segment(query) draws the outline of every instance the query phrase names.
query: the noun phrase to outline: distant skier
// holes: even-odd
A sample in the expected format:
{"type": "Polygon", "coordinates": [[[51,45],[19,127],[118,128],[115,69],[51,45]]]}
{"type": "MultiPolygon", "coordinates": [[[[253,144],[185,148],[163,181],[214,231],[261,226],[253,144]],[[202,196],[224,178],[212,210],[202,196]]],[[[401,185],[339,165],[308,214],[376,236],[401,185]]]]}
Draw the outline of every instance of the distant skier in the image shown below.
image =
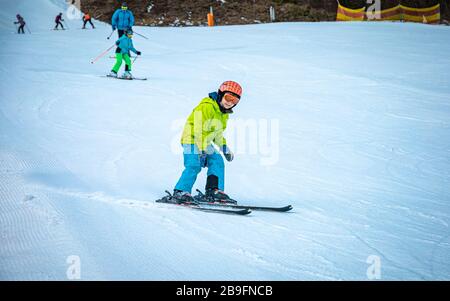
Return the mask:
{"type": "Polygon", "coordinates": [[[18,29],[18,34],[25,34],[24,29],[24,28],[26,24],[26,23],[23,18],[20,14],[17,14],[16,17],[18,21],[16,22],[14,22],[14,24],[18,24],[20,25],[18,29]]]}
{"type": "Polygon", "coordinates": [[[82,29],[85,29],[86,27],[87,22],[89,22],[93,29],[95,29],[95,27],[91,20],[91,17],[89,13],[85,13],[83,17],[83,21],[84,23],[82,29]]]}
{"type": "Polygon", "coordinates": [[[55,19],[55,21],[56,25],[54,29],[57,30],[59,25],[60,27],[61,25],[61,27],[64,31],[64,27],[62,23],[61,22],[65,21],[62,19],[63,13],[61,13],[57,15],[55,19]]]}
{"type": "Polygon", "coordinates": [[[141,55],[141,52],[135,49],[132,41],[133,33],[132,29],[126,29],[125,34],[116,41],[116,45],[118,46],[116,50],[116,62],[113,68],[108,76],[113,77],[117,77],[117,74],[122,64],[123,59],[126,65],[125,67],[125,71],[122,77],[128,79],[132,79],[131,69],[131,65],[130,52],[131,51],[138,55],[141,55]]]}
{"type": "Polygon", "coordinates": [[[219,147],[227,161],[233,161],[234,155],[228,147],[226,140],[223,136],[223,133],[226,128],[229,114],[233,113],[232,108],[236,106],[240,100],[242,93],[242,89],[240,85],[233,81],[227,81],[222,84],[217,92],[212,92],[199,103],[194,109],[188,118],[183,131],[181,142],[183,149],[184,164],[185,168],[181,176],[174,189],[173,198],[180,203],[188,202],[192,202],[191,190],[195,183],[197,176],[204,167],[208,168],[205,194],[210,200],[221,201],[229,199],[228,195],[224,193],[224,162],[222,157],[218,151],[212,146],[214,144],[219,147]]]}
{"type": "Polygon", "coordinates": [[[128,11],[128,6],[126,2],[123,2],[121,8],[116,10],[112,17],[112,27],[113,31],[117,29],[118,29],[118,34],[119,38],[124,34],[126,29],[131,28],[134,26],[135,19],[133,14],[129,9],[128,11]]]}

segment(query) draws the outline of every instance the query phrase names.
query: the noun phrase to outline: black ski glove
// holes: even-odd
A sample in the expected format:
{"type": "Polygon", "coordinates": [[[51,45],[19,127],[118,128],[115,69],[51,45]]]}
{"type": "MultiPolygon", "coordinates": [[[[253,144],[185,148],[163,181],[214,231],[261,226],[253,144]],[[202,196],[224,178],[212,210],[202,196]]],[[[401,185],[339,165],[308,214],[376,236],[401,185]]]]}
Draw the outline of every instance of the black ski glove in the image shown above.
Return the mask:
{"type": "Polygon", "coordinates": [[[230,162],[234,159],[234,155],[232,151],[225,145],[223,145],[222,150],[225,157],[228,162],[230,162]]]}
{"type": "Polygon", "coordinates": [[[141,52],[140,51],[136,51],[136,53],[139,57],[141,54],[141,52]]]}

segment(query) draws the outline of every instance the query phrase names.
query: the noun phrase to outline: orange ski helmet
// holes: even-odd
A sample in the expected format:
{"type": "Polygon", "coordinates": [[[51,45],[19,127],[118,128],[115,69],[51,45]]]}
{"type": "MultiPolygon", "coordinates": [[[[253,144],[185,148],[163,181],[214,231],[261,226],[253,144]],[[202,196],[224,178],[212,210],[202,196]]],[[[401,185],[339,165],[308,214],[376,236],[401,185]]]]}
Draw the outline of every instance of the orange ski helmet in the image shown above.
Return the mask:
{"type": "Polygon", "coordinates": [[[233,81],[226,81],[219,86],[218,94],[219,98],[218,101],[220,102],[225,94],[225,93],[229,93],[233,95],[237,98],[237,102],[234,104],[237,105],[241,97],[242,93],[242,88],[237,82],[233,81]]]}
{"type": "Polygon", "coordinates": [[[242,88],[237,82],[231,81],[224,81],[226,82],[222,83],[219,89],[219,92],[221,92],[221,94],[230,93],[234,95],[240,99],[240,98],[242,94],[242,88]]]}

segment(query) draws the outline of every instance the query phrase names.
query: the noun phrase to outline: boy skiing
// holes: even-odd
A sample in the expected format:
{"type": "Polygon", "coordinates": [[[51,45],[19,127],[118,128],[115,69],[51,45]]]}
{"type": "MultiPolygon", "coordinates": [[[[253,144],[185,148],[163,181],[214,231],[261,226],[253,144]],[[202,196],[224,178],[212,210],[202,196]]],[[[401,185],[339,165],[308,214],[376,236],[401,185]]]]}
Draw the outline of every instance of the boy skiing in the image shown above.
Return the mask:
{"type": "Polygon", "coordinates": [[[61,27],[64,31],[64,27],[62,23],[60,22],[65,20],[62,19],[63,14],[61,13],[57,15],[55,19],[56,26],[55,26],[54,30],[57,30],[59,25],[60,27],[61,25],[61,27]]]}
{"type": "Polygon", "coordinates": [[[218,92],[212,92],[196,106],[188,118],[183,131],[181,142],[183,149],[184,164],[185,168],[180,178],[175,187],[174,192],[171,198],[178,203],[194,202],[191,191],[196,179],[202,168],[208,167],[205,197],[210,201],[225,201],[231,199],[224,192],[224,162],[222,157],[218,151],[213,147],[212,143],[219,147],[227,161],[231,162],[235,156],[228,147],[226,140],[223,136],[223,133],[226,128],[229,114],[233,113],[232,108],[236,106],[240,100],[242,93],[242,89],[240,85],[233,81],[226,81],[219,88],[218,92]]]}
{"type": "Polygon", "coordinates": [[[14,22],[14,24],[18,24],[20,25],[18,29],[18,34],[25,34],[24,29],[24,28],[26,24],[23,18],[20,14],[17,14],[16,17],[18,21],[16,22],[14,22]]]}
{"type": "Polygon", "coordinates": [[[89,13],[85,13],[83,17],[83,21],[84,23],[82,29],[85,29],[86,27],[87,22],[89,22],[93,29],[95,29],[95,27],[92,22],[91,19],[91,17],[89,13]]]}
{"type": "Polygon", "coordinates": [[[132,79],[131,68],[130,51],[131,51],[138,55],[141,55],[141,52],[136,50],[133,45],[132,39],[133,35],[132,29],[127,29],[124,35],[116,41],[116,45],[118,46],[116,50],[116,62],[113,68],[108,76],[117,78],[117,74],[122,64],[123,59],[126,65],[124,74],[123,74],[122,78],[128,79],[132,79]]]}
{"type": "Polygon", "coordinates": [[[134,21],[135,21],[133,13],[129,10],[128,11],[128,6],[126,2],[123,2],[121,8],[122,9],[117,9],[114,13],[112,17],[112,23],[111,21],[113,31],[117,29],[118,29],[118,34],[119,38],[125,33],[126,29],[131,28],[134,26],[134,21]]]}

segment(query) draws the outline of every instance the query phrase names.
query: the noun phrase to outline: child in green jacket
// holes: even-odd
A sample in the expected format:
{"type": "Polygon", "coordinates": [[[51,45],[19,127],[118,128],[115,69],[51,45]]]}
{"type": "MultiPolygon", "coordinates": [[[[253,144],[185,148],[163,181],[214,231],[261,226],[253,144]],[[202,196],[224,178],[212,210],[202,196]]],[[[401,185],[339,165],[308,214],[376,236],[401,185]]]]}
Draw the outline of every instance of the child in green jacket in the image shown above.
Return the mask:
{"type": "Polygon", "coordinates": [[[183,149],[184,165],[185,169],[175,187],[173,197],[178,203],[190,202],[194,201],[191,195],[192,188],[195,183],[198,174],[203,167],[208,167],[206,189],[206,196],[211,200],[215,200],[222,201],[230,198],[224,192],[224,162],[222,157],[218,151],[214,148],[213,144],[219,147],[227,161],[231,162],[235,156],[227,146],[226,140],[223,136],[223,133],[226,128],[229,115],[240,100],[242,93],[242,89],[240,85],[233,81],[227,81],[222,84],[217,92],[210,93],[208,97],[204,98],[197,107],[196,106],[188,118],[183,131],[181,142],[183,149]]]}

